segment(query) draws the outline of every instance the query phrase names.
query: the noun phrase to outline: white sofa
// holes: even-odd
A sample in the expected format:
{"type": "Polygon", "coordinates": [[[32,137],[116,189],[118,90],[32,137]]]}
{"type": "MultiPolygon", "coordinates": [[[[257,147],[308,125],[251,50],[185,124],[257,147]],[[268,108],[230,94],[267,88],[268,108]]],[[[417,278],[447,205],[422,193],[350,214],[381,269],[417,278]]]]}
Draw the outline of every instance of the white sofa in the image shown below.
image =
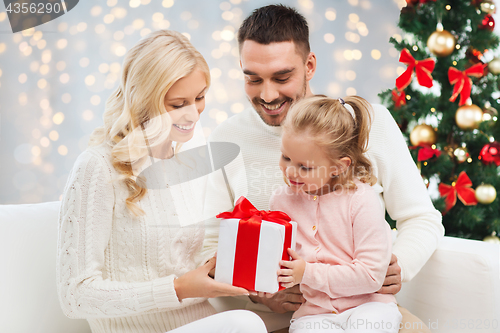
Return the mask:
{"type": "MultiPolygon", "coordinates": [[[[55,267],[57,232],[57,218],[60,202],[25,205],[0,205],[0,333],[91,333],[86,320],[67,319],[61,311],[56,293],[55,276],[55,267]]],[[[402,290],[397,296],[398,302],[420,318],[435,332],[500,332],[500,245],[475,241],[445,237],[434,254],[418,275],[410,282],[404,284],[402,290]]],[[[232,299],[220,299],[211,301],[217,309],[222,310],[245,305],[243,301],[232,299]]],[[[274,313],[264,314],[269,331],[279,329],[273,319],[278,319],[274,313]]]]}

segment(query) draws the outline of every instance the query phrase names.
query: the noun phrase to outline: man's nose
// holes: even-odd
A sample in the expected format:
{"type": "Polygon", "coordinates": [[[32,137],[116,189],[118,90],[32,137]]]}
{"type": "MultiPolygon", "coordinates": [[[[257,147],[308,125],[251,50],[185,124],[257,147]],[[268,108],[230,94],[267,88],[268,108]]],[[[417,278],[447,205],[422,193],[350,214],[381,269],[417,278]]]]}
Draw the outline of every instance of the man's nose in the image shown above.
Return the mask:
{"type": "Polygon", "coordinates": [[[273,82],[265,82],[262,86],[260,97],[265,103],[270,103],[279,98],[279,92],[276,86],[273,82]]]}

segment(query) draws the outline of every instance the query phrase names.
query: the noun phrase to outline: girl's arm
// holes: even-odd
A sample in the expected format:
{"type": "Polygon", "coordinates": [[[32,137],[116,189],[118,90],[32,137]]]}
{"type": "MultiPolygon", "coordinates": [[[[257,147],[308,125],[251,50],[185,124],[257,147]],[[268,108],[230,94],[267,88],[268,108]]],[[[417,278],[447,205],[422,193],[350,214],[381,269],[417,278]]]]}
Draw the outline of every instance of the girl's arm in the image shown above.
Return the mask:
{"type": "Polygon", "coordinates": [[[305,285],[312,289],[326,293],[332,298],[343,297],[376,292],[382,286],[391,255],[391,239],[390,228],[384,219],[383,213],[375,193],[370,187],[363,191],[359,191],[353,196],[351,207],[353,230],[354,255],[351,262],[340,265],[333,265],[322,263],[306,263],[301,285],[305,285]]]}

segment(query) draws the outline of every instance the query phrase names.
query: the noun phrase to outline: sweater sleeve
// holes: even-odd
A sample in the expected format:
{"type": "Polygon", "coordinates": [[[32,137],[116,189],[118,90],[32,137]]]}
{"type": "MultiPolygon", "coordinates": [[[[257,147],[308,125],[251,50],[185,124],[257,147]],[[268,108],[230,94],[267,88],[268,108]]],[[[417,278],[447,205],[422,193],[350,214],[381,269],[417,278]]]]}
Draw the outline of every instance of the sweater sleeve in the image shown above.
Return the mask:
{"type": "Polygon", "coordinates": [[[391,246],[390,229],[383,216],[383,212],[375,193],[370,187],[363,190],[359,190],[354,194],[350,205],[354,251],[352,261],[334,265],[323,263],[313,263],[307,262],[301,285],[304,285],[314,290],[325,293],[332,298],[345,297],[376,292],[382,287],[391,255],[391,246]]]}
{"type": "Polygon", "coordinates": [[[103,277],[103,268],[105,264],[105,254],[114,228],[113,213],[115,205],[114,190],[111,181],[111,171],[102,157],[87,150],[79,156],[69,176],[64,192],[59,217],[59,228],[57,258],[57,285],[60,302],[65,315],[71,318],[92,318],[117,317],[135,315],[148,311],[181,306],[174,288],[174,275],[143,282],[113,281],[103,277]]]}
{"type": "Polygon", "coordinates": [[[398,263],[402,271],[402,281],[406,282],[411,280],[420,270],[435,250],[439,241],[445,233],[440,212],[435,209],[417,168],[410,154],[403,136],[396,123],[386,108],[380,105],[376,105],[377,110],[376,117],[382,118],[375,121],[384,125],[377,128],[382,133],[376,133],[377,129],[372,129],[370,135],[381,139],[372,146],[376,150],[374,156],[378,161],[379,169],[378,176],[383,189],[383,196],[386,209],[391,218],[396,221],[398,232],[397,238],[393,246],[393,252],[398,259],[398,263]]]}

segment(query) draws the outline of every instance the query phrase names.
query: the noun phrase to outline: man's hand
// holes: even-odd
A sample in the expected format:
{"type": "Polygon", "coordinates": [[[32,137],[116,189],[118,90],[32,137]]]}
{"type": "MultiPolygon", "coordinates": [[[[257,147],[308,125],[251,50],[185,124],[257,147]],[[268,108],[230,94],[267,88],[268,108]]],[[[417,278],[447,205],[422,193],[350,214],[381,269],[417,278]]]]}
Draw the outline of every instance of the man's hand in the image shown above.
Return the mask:
{"type": "Polygon", "coordinates": [[[259,293],[259,295],[251,295],[250,298],[253,302],[257,303],[261,303],[265,305],[270,308],[273,312],[280,313],[284,313],[290,311],[294,311],[298,310],[300,306],[305,300],[300,291],[299,285],[279,291],[273,294],[269,294],[259,293]]]}
{"type": "Polygon", "coordinates": [[[392,254],[390,263],[387,272],[382,288],[376,292],[383,294],[391,294],[395,295],[400,291],[402,286],[401,277],[401,269],[397,262],[397,257],[393,254],[392,254]]]}

